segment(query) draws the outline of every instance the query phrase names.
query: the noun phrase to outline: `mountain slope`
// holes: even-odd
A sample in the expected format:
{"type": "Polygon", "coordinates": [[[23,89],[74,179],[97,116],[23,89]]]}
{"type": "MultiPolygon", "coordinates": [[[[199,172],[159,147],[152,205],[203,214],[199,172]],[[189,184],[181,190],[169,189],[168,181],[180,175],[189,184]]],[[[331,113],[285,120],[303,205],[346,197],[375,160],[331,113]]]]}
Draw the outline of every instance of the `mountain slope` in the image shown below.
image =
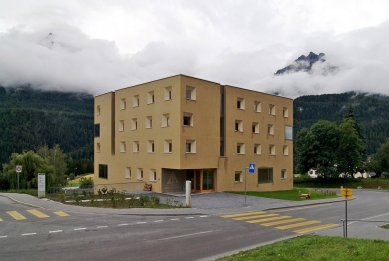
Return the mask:
{"type": "Polygon", "coordinates": [[[348,92],[349,93],[336,94],[314,95],[302,96],[294,100],[294,134],[296,135],[303,127],[308,128],[321,119],[339,123],[341,122],[348,104],[352,105],[354,109],[356,118],[361,128],[361,131],[365,139],[367,155],[375,153],[376,149],[389,138],[389,97],[378,95],[370,95],[362,93],[348,92]]]}

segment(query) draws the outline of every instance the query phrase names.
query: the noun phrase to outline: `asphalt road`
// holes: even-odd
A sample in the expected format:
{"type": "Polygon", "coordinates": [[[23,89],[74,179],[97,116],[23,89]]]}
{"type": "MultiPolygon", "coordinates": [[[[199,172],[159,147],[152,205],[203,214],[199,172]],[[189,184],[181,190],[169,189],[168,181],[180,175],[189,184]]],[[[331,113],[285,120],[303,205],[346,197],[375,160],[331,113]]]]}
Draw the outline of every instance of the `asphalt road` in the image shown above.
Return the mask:
{"type": "MultiPolygon", "coordinates": [[[[163,216],[143,216],[96,214],[71,212],[58,214],[47,210],[37,209],[14,203],[6,198],[0,197],[0,260],[104,260],[108,259],[123,260],[209,260],[213,257],[281,239],[299,235],[298,231],[304,230],[307,226],[300,226],[296,223],[288,223],[273,225],[265,225],[277,222],[288,222],[295,219],[310,223],[308,228],[319,226],[330,226],[333,228],[322,230],[314,230],[302,233],[313,233],[324,234],[328,231],[341,231],[341,220],[345,215],[345,202],[260,211],[256,213],[243,213],[245,209],[238,209],[236,217],[225,214],[195,215],[163,216]],[[16,220],[11,211],[21,214],[26,219],[16,220]],[[263,223],[265,220],[274,218],[279,220],[263,223]],[[291,224],[296,227],[287,228],[291,224]]],[[[389,220],[388,206],[389,200],[389,192],[354,191],[355,199],[348,202],[348,219],[372,219],[377,218],[389,220]]],[[[349,233],[357,233],[358,225],[352,229],[349,233]]]]}

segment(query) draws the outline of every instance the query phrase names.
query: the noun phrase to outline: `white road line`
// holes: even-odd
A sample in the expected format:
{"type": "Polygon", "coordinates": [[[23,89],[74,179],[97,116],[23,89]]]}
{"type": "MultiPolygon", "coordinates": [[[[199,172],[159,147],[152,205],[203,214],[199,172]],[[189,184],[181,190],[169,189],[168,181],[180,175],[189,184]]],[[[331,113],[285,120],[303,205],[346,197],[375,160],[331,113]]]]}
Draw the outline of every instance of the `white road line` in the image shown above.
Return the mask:
{"type": "Polygon", "coordinates": [[[98,226],[95,228],[107,228],[109,226],[98,226]]]}
{"type": "Polygon", "coordinates": [[[189,234],[177,236],[165,238],[159,239],[157,240],[165,240],[179,238],[191,236],[203,234],[210,233],[214,231],[203,231],[205,232],[201,232],[189,234]]]}
{"type": "Polygon", "coordinates": [[[86,228],[75,228],[74,231],[81,230],[86,230],[86,228]]]}
{"type": "Polygon", "coordinates": [[[205,217],[208,217],[208,215],[199,216],[202,218],[205,217]]]}
{"type": "Polygon", "coordinates": [[[64,231],[61,230],[57,230],[53,231],[49,231],[49,233],[59,233],[64,231]]]}
{"type": "Polygon", "coordinates": [[[172,219],[169,220],[173,221],[180,220],[178,219],[180,218],[176,218],[172,219]]]}
{"type": "Polygon", "coordinates": [[[165,220],[157,220],[153,221],[157,223],[158,222],[163,222],[165,220]]]}
{"type": "Polygon", "coordinates": [[[0,238],[7,238],[9,236],[6,235],[4,236],[0,236],[0,238]]]}
{"type": "Polygon", "coordinates": [[[24,233],[26,234],[22,234],[22,236],[36,235],[36,233],[24,233]]]}
{"type": "Polygon", "coordinates": [[[146,222],[138,222],[135,224],[144,224],[148,222],[146,222]]]}
{"type": "Polygon", "coordinates": [[[128,226],[128,224],[118,224],[118,226],[128,226]]]}
{"type": "Polygon", "coordinates": [[[186,219],[193,219],[195,217],[186,217],[186,219]]]}
{"type": "MultiPolygon", "coordinates": [[[[387,214],[383,214],[370,217],[362,219],[360,220],[367,220],[383,216],[389,215],[389,213],[385,213],[387,214]]],[[[347,226],[348,225],[350,225],[359,221],[351,221],[353,222],[348,222],[347,226]]]]}

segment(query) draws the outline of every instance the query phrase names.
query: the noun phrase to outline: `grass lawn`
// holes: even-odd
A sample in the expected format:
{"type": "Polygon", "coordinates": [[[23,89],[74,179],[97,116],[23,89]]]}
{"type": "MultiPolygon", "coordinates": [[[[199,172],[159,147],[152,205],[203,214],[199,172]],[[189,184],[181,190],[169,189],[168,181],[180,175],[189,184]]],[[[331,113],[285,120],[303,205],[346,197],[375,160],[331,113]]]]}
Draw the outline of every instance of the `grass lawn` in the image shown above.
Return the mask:
{"type": "MultiPolygon", "coordinates": [[[[299,198],[298,194],[300,190],[302,194],[306,194],[309,193],[309,190],[305,188],[294,188],[293,190],[281,191],[264,192],[248,191],[245,195],[269,198],[288,200],[294,201],[309,200],[325,199],[332,198],[336,198],[340,197],[335,194],[336,195],[326,194],[323,192],[327,190],[311,190],[311,198],[309,199],[299,198]]],[[[231,193],[244,195],[244,192],[229,192],[231,193]]]]}
{"type": "Polygon", "coordinates": [[[38,194],[38,193],[37,189],[24,189],[16,190],[18,189],[13,189],[11,190],[3,191],[1,192],[10,193],[14,193],[27,194],[32,196],[36,196],[37,198],[38,194]]]}
{"type": "Polygon", "coordinates": [[[389,254],[389,241],[378,240],[358,239],[337,237],[305,235],[298,237],[278,242],[251,250],[240,252],[234,255],[218,259],[218,261],[231,261],[229,260],[240,261],[256,260],[265,261],[311,261],[315,260],[326,261],[337,261],[341,260],[348,261],[364,261],[368,260],[381,261],[388,260],[389,254]]]}

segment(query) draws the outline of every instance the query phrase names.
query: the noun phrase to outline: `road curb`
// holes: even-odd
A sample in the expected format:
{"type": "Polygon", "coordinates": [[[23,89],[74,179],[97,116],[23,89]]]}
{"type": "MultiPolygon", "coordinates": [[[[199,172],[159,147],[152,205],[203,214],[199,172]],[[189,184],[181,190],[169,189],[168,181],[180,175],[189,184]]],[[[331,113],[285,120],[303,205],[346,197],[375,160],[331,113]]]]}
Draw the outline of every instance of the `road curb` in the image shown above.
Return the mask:
{"type": "Polygon", "coordinates": [[[0,194],[0,196],[7,198],[16,203],[21,204],[27,206],[38,208],[45,209],[44,207],[38,206],[33,204],[27,203],[20,201],[17,200],[10,196],[6,195],[4,195],[0,194]]]}
{"type": "MultiPolygon", "coordinates": [[[[298,205],[288,206],[282,207],[268,208],[262,209],[265,210],[272,210],[285,209],[298,207],[311,206],[317,205],[330,204],[335,203],[344,202],[347,200],[343,199],[342,200],[338,200],[322,202],[313,203],[298,205]]],[[[355,197],[351,199],[348,199],[348,201],[354,200],[355,198],[355,197]]]]}

